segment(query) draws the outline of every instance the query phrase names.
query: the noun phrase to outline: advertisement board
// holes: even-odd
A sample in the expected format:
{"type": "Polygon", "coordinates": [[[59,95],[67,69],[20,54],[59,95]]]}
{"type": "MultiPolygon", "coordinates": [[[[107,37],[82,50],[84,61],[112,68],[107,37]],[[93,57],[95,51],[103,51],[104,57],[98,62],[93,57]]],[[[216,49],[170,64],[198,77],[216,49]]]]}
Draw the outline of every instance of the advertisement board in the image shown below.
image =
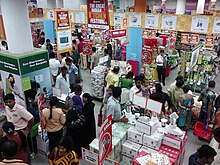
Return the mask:
{"type": "Polygon", "coordinates": [[[70,27],[70,23],[69,14],[68,10],[55,10],[56,20],[56,26],[57,30],[69,29],[70,27]]]}

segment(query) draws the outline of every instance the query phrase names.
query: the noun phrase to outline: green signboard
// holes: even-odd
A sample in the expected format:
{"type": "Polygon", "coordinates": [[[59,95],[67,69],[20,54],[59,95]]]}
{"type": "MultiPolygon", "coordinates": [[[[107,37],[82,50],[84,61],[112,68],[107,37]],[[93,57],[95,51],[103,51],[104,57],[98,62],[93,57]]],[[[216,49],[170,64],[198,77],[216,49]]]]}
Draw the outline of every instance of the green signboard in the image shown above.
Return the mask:
{"type": "Polygon", "coordinates": [[[43,52],[38,52],[34,54],[30,54],[26,56],[20,58],[19,61],[21,72],[22,75],[39,70],[43,69],[44,68],[49,67],[49,60],[47,51],[41,51],[43,52]]]}
{"type": "Polygon", "coordinates": [[[11,73],[18,75],[20,75],[19,70],[17,58],[16,60],[12,55],[11,57],[8,55],[4,54],[0,54],[0,70],[1,70],[11,73]]]}

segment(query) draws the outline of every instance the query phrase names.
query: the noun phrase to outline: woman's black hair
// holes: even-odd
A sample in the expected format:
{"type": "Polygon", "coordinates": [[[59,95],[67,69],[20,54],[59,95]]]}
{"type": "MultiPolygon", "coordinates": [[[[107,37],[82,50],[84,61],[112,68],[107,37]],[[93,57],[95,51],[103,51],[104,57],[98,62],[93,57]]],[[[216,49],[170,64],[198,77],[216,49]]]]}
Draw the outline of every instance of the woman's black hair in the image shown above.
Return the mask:
{"type": "Polygon", "coordinates": [[[8,80],[11,76],[13,79],[13,81],[10,82],[12,87],[13,88],[14,88],[15,80],[14,80],[14,76],[10,73],[8,76],[8,80]]]}
{"type": "Polygon", "coordinates": [[[52,119],[52,112],[53,106],[56,106],[58,102],[58,98],[54,96],[50,98],[50,113],[49,120],[52,119]]]}
{"type": "Polygon", "coordinates": [[[128,72],[127,76],[126,74],[126,79],[129,79],[127,78],[132,79],[134,75],[134,73],[132,72],[128,72]]]}
{"type": "Polygon", "coordinates": [[[67,151],[68,152],[72,151],[73,149],[73,142],[71,138],[72,137],[66,136],[64,136],[61,140],[59,144],[59,146],[63,146],[67,151]]]}
{"type": "Polygon", "coordinates": [[[84,93],[83,96],[85,98],[87,98],[87,102],[92,102],[93,101],[93,97],[88,93],[84,93]]]}

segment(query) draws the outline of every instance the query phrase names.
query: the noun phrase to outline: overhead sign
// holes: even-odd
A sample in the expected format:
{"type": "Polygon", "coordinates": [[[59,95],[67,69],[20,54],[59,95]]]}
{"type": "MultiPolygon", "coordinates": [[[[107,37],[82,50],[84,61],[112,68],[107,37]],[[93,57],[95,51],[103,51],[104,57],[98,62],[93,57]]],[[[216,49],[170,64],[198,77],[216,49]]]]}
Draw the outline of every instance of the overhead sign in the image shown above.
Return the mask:
{"type": "Polygon", "coordinates": [[[127,30],[125,29],[119,29],[117,30],[107,30],[102,33],[103,35],[103,39],[108,41],[109,40],[112,38],[116,39],[114,38],[126,37],[127,33],[127,30]]]}
{"type": "Polygon", "coordinates": [[[209,24],[209,17],[199,16],[194,16],[192,17],[191,28],[191,32],[198,33],[207,33],[209,24]]]}
{"type": "Polygon", "coordinates": [[[89,41],[83,41],[83,54],[85,54],[91,56],[92,56],[92,43],[89,39],[89,41]]]}
{"type": "Polygon", "coordinates": [[[184,44],[189,44],[189,34],[187,33],[182,33],[181,39],[181,43],[184,44]]]}
{"type": "Polygon", "coordinates": [[[70,27],[69,12],[66,10],[57,10],[55,11],[56,15],[56,26],[58,30],[69,29],[70,27]]]}
{"type": "Polygon", "coordinates": [[[108,4],[108,0],[89,0],[87,1],[88,15],[88,27],[92,28],[105,29],[109,29],[109,21],[108,4]]]}
{"type": "Polygon", "coordinates": [[[214,45],[214,41],[215,37],[213,36],[206,36],[206,38],[205,43],[206,47],[213,47],[214,45]]]}
{"type": "Polygon", "coordinates": [[[177,32],[175,31],[171,31],[170,34],[169,39],[170,37],[170,44],[169,48],[171,49],[175,49],[176,45],[177,32]]]}
{"type": "Polygon", "coordinates": [[[197,45],[199,42],[199,38],[200,40],[199,34],[191,34],[190,44],[195,45],[197,45]]]}
{"type": "Polygon", "coordinates": [[[112,150],[112,115],[113,114],[109,115],[101,127],[101,129],[99,135],[99,164],[102,165],[103,165],[104,160],[106,159],[111,152],[112,150]]]}
{"type": "Polygon", "coordinates": [[[147,64],[151,64],[152,62],[152,50],[149,46],[143,45],[142,48],[142,62],[147,64]]]}

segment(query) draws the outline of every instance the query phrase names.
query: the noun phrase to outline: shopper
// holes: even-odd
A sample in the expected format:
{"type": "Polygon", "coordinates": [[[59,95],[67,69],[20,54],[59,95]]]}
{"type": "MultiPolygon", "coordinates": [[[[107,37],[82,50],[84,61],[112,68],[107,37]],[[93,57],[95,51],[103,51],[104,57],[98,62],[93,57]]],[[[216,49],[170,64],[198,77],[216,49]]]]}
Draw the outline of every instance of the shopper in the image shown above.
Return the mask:
{"type": "Polygon", "coordinates": [[[168,112],[172,106],[172,102],[168,95],[166,95],[168,94],[162,91],[162,87],[160,83],[156,83],[155,88],[156,88],[156,92],[150,95],[149,98],[151,99],[159,102],[162,103],[162,110],[161,114],[165,114],[164,115],[168,114],[168,112]],[[168,111],[165,110],[165,104],[168,103],[168,111]]]}
{"type": "Polygon", "coordinates": [[[82,130],[84,126],[85,122],[85,118],[82,113],[83,104],[80,96],[78,95],[76,95],[72,97],[73,105],[71,108],[69,108],[66,119],[67,129],[67,134],[71,136],[74,144],[74,150],[80,158],[81,156],[81,149],[83,142],[83,134],[82,130]]]}
{"type": "Polygon", "coordinates": [[[46,39],[46,49],[48,52],[49,55],[52,51],[53,53],[53,47],[51,43],[50,39],[46,39]]]}
{"type": "Polygon", "coordinates": [[[24,130],[28,133],[29,133],[33,125],[34,121],[34,117],[22,106],[15,102],[15,98],[13,94],[7,94],[4,99],[6,106],[5,108],[6,112],[7,121],[12,122],[14,124],[16,132],[18,130],[24,130]]]}
{"type": "Polygon", "coordinates": [[[110,85],[106,92],[102,103],[100,109],[101,115],[102,113],[103,115],[102,110],[104,106],[104,112],[106,110],[106,106],[109,98],[112,96],[112,92],[114,87],[113,85],[110,85]]]}
{"type": "Polygon", "coordinates": [[[212,161],[213,163],[215,157],[217,154],[215,150],[211,147],[207,145],[202,145],[197,151],[196,153],[192,154],[189,158],[189,160],[188,165],[203,165],[207,164],[208,165],[212,164],[212,161]]]}
{"type": "Polygon", "coordinates": [[[0,165],[28,165],[28,164],[23,162],[23,160],[19,159],[18,160],[17,153],[19,149],[19,148],[18,144],[14,141],[13,140],[9,140],[5,142],[1,145],[2,150],[2,154],[3,158],[4,158],[2,162],[0,162],[0,165]]]}
{"type": "Polygon", "coordinates": [[[119,78],[118,74],[120,69],[118,66],[115,66],[113,69],[113,71],[110,71],[107,75],[105,79],[107,84],[106,86],[107,88],[111,85],[115,86],[116,88],[118,86],[119,82],[119,78]]]}
{"type": "Polygon", "coordinates": [[[180,96],[178,109],[179,115],[178,123],[178,127],[182,128],[183,130],[187,130],[188,128],[191,124],[191,120],[192,114],[191,110],[193,106],[194,102],[193,96],[190,94],[188,94],[188,93],[190,89],[189,85],[185,85],[183,88],[184,95],[180,96]]]}
{"type": "Polygon", "coordinates": [[[93,100],[92,96],[88,93],[84,93],[83,96],[83,101],[84,105],[82,111],[82,113],[85,118],[85,123],[83,129],[83,147],[89,150],[89,145],[96,137],[96,130],[95,119],[94,112],[95,104],[91,101],[93,100]]]}
{"type": "Polygon", "coordinates": [[[110,41],[107,41],[107,45],[106,45],[108,50],[108,54],[111,58],[112,59],[113,52],[112,45],[108,42],[110,41]]]}
{"type": "Polygon", "coordinates": [[[8,46],[6,41],[2,41],[1,44],[0,51],[3,51],[8,50],[8,46]]]}
{"type": "Polygon", "coordinates": [[[92,47],[92,51],[91,62],[91,69],[94,69],[94,67],[98,66],[99,61],[100,57],[97,52],[97,51],[96,47],[92,47]]]}
{"type": "Polygon", "coordinates": [[[144,79],[142,85],[141,92],[142,90],[142,96],[148,98],[149,98],[150,94],[150,88],[149,81],[146,79],[144,79]]]}
{"type": "Polygon", "coordinates": [[[171,96],[171,92],[176,86],[176,82],[179,80],[184,80],[184,78],[182,76],[178,75],[173,83],[168,87],[167,92],[168,90],[168,95],[171,96]]]}
{"type": "Polygon", "coordinates": [[[65,59],[66,61],[66,58],[71,58],[69,59],[74,60],[70,57],[70,53],[68,52],[66,52],[62,54],[62,59],[60,67],[63,67],[64,66],[68,68],[68,64],[67,66],[65,59]]]}
{"type": "Polygon", "coordinates": [[[54,52],[50,52],[52,53],[49,53],[49,59],[50,57],[49,61],[50,71],[52,78],[53,84],[54,86],[56,82],[56,78],[58,74],[59,70],[60,64],[59,60],[56,59],[56,56],[54,52]]]}
{"type": "Polygon", "coordinates": [[[47,133],[49,141],[49,147],[51,153],[53,149],[58,146],[58,142],[60,141],[63,134],[63,128],[66,120],[63,112],[62,109],[57,107],[57,106],[59,102],[58,98],[53,96],[53,97],[50,98],[50,107],[45,109],[43,109],[43,116],[45,127],[45,128],[47,131],[47,133]]]}
{"type": "Polygon", "coordinates": [[[78,157],[76,153],[74,152],[73,148],[73,143],[70,137],[66,136],[65,137],[64,136],[60,142],[59,141],[59,146],[55,148],[52,152],[49,157],[49,165],[79,165],[78,157]]]}
{"type": "Polygon", "coordinates": [[[176,113],[178,110],[178,109],[180,97],[181,96],[184,94],[182,87],[184,85],[184,81],[182,80],[178,80],[176,83],[175,89],[174,87],[170,92],[171,96],[170,95],[173,105],[173,109],[176,113]]]}
{"type": "Polygon", "coordinates": [[[166,68],[167,62],[164,50],[160,50],[160,53],[156,58],[157,69],[159,82],[163,83],[164,87],[165,85],[165,80],[166,68]]]}
{"type": "Polygon", "coordinates": [[[65,66],[61,68],[61,73],[57,76],[56,80],[56,84],[55,86],[56,88],[61,90],[61,94],[63,94],[68,95],[70,92],[70,87],[69,89],[70,85],[69,76],[67,73],[68,71],[67,66],[66,68],[65,66]]]}
{"type": "Polygon", "coordinates": [[[211,80],[208,84],[208,88],[203,90],[200,95],[198,99],[198,101],[202,101],[202,105],[198,121],[203,122],[205,125],[206,123],[211,121],[211,116],[213,112],[213,107],[214,101],[216,97],[215,92],[213,91],[215,87],[215,81],[211,80]]]}
{"type": "Polygon", "coordinates": [[[11,73],[7,76],[9,77],[6,79],[6,94],[12,93],[12,92],[17,95],[18,95],[21,93],[15,89],[15,81],[14,77],[11,73]]]}
{"type": "Polygon", "coordinates": [[[218,128],[220,127],[220,95],[216,98],[215,103],[216,112],[212,121],[213,125],[213,129],[218,128]]]}
{"type": "Polygon", "coordinates": [[[105,47],[104,52],[104,56],[108,56],[108,61],[106,62],[106,66],[109,67],[110,67],[111,60],[111,56],[109,54],[108,48],[107,50],[105,47]]]}
{"type": "Polygon", "coordinates": [[[134,73],[132,72],[128,72],[128,73],[125,78],[121,78],[119,82],[119,86],[122,88],[124,88],[129,89],[133,87],[133,79],[134,73]]]}
{"type": "Polygon", "coordinates": [[[83,39],[81,37],[79,38],[78,51],[79,53],[83,53],[83,47],[84,43],[83,45],[83,39]]]}
{"type": "Polygon", "coordinates": [[[74,62],[75,60],[75,64],[78,69],[78,76],[79,74],[80,81],[82,81],[82,77],[80,69],[79,65],[80,67],[81,59],[80,54],[75,48],[74,46],[73,48],[71,57],[73,60],[74,62]]]}
{"type": "Polygon", "coordinates": [[[72,47],[74,51],[78,52],[78,48],[77,41],[76,40],[72,40],[72,47]]]}
{"type": "Polygon", "coordinates": [[[128,119],[126,118],[121,118],[121,107],[119,101],[121,96],[121,92],[122,92],[120,87],[114,87],[113,90],[113,95],[108,99],[107,106],[104,117],[107,118],[111,113],[112,115],[112,119],[113,117],[112,121],[115,122],[128,122],[128,119]]]}
{"type": "MultiPolygon", "coordinates": [[[[18,148],[16,156],[16,158],[22,160],[23,162],[28,164],[29,163],[27,147],[27,134],[23,131],[15,131],[15,127],[13,123],[9,122],[5,122],[2,127],[2,128],[6,135],[7,136],[3,137],[2,136],[1,143],[10,140],[14,141],[18,144],[18,148]]],[[[3,151],[3,148],[2,149],[3,151]]]]}
{"type": "Polygon", "coordinates": [[[138,76],[136,76],[134,80],[135,80],[135,84],[130,90],[129,97],[129,99],[132,103],[134,95],[136,94],[142,96],[142,82],[140,77],[138,76]]]}
{"type": "Polygon", "coordinates": [[[78,69],[75,64],[75,60],[73,63],[73,60],[69,58],[65,58],[67,59],[65,61],[68,66],[69,70],[68,68],[69,78],[71,93],[73,92],[73,88],[76,84],[76,82],[78,78],[78,69]]]}
{"type": "Polygon", "coordinates": [[[6,116],[5,111],[0,105],[0,137],[4,136],[3,135],[2,125],[3,125],[6,120],[6,116]]]}
{"type": "Polygon", "coordinates": [[[216,155],[214,162],[213,161],[212,165],[219,165],[220,163],[220,128],[216,128],[216,130],[215,128],[213,132],[214,138],[213,137],[210,143],[210,146],[214,148],[217,153],[217,157],[216,155]]]}

